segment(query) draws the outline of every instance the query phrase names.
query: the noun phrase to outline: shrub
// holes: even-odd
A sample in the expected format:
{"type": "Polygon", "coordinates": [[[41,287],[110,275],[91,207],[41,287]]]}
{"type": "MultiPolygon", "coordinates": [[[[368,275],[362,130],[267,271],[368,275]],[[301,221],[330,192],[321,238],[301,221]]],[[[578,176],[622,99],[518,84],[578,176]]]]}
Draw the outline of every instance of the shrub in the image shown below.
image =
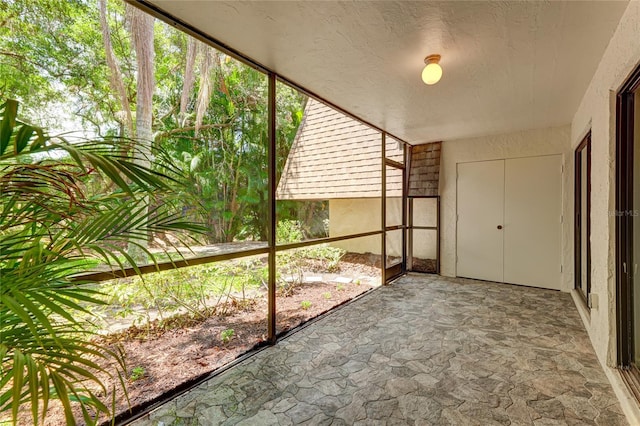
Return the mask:
{"type": "Polygon", "coordinates": [[[221,341],[225,344],[229,343],[232,338],[233,338],[234,334],[234,329],[225,329],[227,330],[223,330],[220,334],[221,341]]]}
{"type": "Polygon", "coordinates": [[[130,378],[131,381],[136,381],[141,379],[145,376],[146,372],[146,370],[141,366],[136,366],[138,367],[134,367],[131,371],[130,378]]]}
{"type": "Polygon", "coordinates": [[[302,228],[300,222],[296,220],[282,220],[277,223],[276,230],[276,243],[286,243],[301,242],[304,236],[302,228]]]}

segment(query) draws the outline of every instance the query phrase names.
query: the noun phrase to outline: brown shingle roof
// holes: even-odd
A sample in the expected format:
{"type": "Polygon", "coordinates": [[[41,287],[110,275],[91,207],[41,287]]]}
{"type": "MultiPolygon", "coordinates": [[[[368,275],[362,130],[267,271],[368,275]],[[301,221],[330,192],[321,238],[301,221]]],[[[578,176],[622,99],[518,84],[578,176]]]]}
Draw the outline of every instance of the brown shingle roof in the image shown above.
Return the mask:
{"type": "Polygon", "coordinates": [[[413,146],[411,153],[411,166],[409,182],[408,196],[433,196],[438,195],[441,148],[441,142],[435,142],[426,144],[413,146]]]}
{"type": "MultiPolygon", "coordinates": [[[[276,198],[286,200],[316,200],[340,198],[372,198],[381,196],[381,133],[313,99],[309,99],[305,109],[304,118],[301,124],[286,162],[284,170],[277,189],[276,198]]],[[[401,179],[395,175],[387,180],[387,195],[399,197],[401,188],[401,179]]],[[[395,141],[387,139],[387,157],[397,161],[402,161],[401,151],[397,149],[395,141]]]]}

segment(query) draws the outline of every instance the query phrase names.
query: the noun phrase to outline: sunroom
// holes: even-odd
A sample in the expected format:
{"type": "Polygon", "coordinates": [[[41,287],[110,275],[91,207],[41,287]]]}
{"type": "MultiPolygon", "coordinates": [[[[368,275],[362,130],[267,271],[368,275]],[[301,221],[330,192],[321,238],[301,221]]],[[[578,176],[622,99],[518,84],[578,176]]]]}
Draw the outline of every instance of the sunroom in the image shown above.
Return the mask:
{"type": "MultiPolygon", "coordinates": [[[[131,402],[119,390],[103,392],[118,403],[112,412],[87,405],[104,421],[108,412],[122,424],[481,424],[640,424],[640,277],[637,273],[640,254],[640,3],[635,1],[479,2],[438,1],[324,2],[233,2],[154,0],[120,2],[100,0],[94,14],[106,55],[99,59],[109,77],[119,61],[132,106],[112,114],[123,133],[174,154],[190,181],[176,201],[182,216],[206,227],[190,246],[167,226],[145,236],[144,252],[152,256],[135,264],[134,257],[75,276],[109,296],[98,333],[107,344],[123,343],[131,402]],[[141,131],[140,82],[144,75],[142,35],[130,29],[137,18],[152,32],[154,89],[148,134],[141,131]],[[442,73],[434,82],[424,78],[424,68],[436,62],[442,73]]],[[[113,104],[123,104],[112,77],[105,78],[113,104]]],[[[52,418],[63,422],[64,407],[53,406],[52,418]]]]}

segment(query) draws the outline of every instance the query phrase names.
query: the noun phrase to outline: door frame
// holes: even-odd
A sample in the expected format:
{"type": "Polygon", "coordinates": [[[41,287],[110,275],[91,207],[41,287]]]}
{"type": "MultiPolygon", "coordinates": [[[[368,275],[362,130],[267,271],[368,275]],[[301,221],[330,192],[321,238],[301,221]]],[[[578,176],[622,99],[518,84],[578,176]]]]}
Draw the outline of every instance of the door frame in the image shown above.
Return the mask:
{"type": "Polygon", "coordinates": [[[408,177],[406,164],[408,159],[408,150],[405,144],[403,144],[403,162],[398,162],[386,157],[386,134],[383,133],[382,142],[382,201],[381,218],[383,231],[382,235],[381,268],[383,272],[382,284],[387,284],[396,278],[406,273],[407,246],[406,241],[408,177]],[[388,167],[401,170],[402,174],[401,217],[401,225],[387,225],[386,210],[387,212],[386,168],[388,167]],[[387,232],[401,231],[401,257],[400,261],[387,266],[387,232]]]}
{"type": "Polygon", "coordinates": [[[574,287],[580,295],[588,309],[590,305],[588,300],[591,290],[591,245],[590,241],[591,233],[591,131],[589,131],[575,150],[574,155],[574,266],[574,287]],[[586,167],[586,217],[581,217],[582,201],[582,166],[586,167]],[[582,243],[586,244],[586,294],[582,292],[582,243]],[[582,241],[582,226],[586,226],[586,241],[582,241]],[[586,149],[586,164],[583,164],[582,158],[582,154],[586,149]]]}
{"type": "Polygon", "coordinates": [[[616,179],[615,202],[615,268],[617,299],[616,297],[617,344],[618,366],[622,371],[632,373],[625,376],[627,382],[638,399],[640,395],[640,388],[639,383],[640,373],[633,363],[633,338],[634,332],[633,315],[633,277],[631,273],[631,266],[633,259],[633,217],[630,213],[633,206],[633,184],[634,172],[633,168],[634,142],[634,113],[635,109],[634,100],[635,94],[640,88],[640,66],[638,66],[618,92],[616,102],[616,179]]]}

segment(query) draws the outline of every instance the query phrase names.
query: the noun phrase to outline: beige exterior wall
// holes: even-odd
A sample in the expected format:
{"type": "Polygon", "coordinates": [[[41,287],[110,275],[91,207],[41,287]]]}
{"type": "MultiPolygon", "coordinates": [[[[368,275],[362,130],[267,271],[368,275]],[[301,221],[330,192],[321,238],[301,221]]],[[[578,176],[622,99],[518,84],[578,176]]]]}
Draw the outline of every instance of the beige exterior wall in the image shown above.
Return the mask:
{"type": "MultiPolygon", "coordinates": [[[[422,230],[414,229],[413,239],[413,256],[422,259],[436,259],[437,255],[437,231],[433,230],[422,230]]],[[[414,209],[413,226],[437,227],[437,200],[434,198],[414,198],[413,203],[414,209]]]]}
{"type": "Polygon", "coordinates": [[[457,163],[559,154],[562,155],[564,167],[562,197],[563,225],[562,230],[562,262],[563,268],[562,291],[570,291],[573,287],[573,267],[571,253],[573,247],[572,218],[573,195],[572,190],[572,156],[570,152],[570,126],[524,131],[515,133],[444,142],[442,146],[442,162],[440,187],[441,201],[441,274],[447,276],[456,276],[456,220],[457,214],[456,193],[457,163]]]}
{"type": "Polygon", "coordinates": [[[615,146],[616,94],[629,75],[640,62],[640,1],[631,1],[628,6],[609,44],[575,115],[571,127],[571,150],[575,149],[588,131],[592,131],[591,246],[591,291],[598,301],[598,305],[589,311],[580,303],[576,303],[597,355],[611,381],[631,424],[640,424],[640,413],[637,403],[627,390],[614,367],[616,363],[616,294],[615,263],[615,217],[609,213],[615,210],[615,146]]]}
{"type": "MultiPolygon", "coordinates": [[[[330,237],[381,230],[381,202],[380,198],[358,198],[356,199],[333,199],[329,201],[329,233],[330,237]]],[[[332,243],[333,246],[341,248],[353,253],[366,253],[381,254],[381,245],[379,235],[351,240],[348,240],[332,243]]]]}
{"type": "MultiPolygon", "coordinates": [[[[381,219],[381,200],[377,198],[358,198],[356,199],[334,199],[329,201],[329,224],[330,237],[378,230],[382,228],[381,219]]],[[[336,242],[331,245],[356,253],[364,253],[368,252],[379,255],[381,251],[380,237],[376,236],[361,238],[336,242]]],[[[425,259],[436,259],[436,233],[434,231],[421,234],[421,242],[417,245],[413,256],[425,259]]],[[[394,225],[401,224],[402,206],[401,198],[387,198],[387,222],[394,225]]],[[[400,255],[402,251],[401,232],[397,231],[390,234],[387,239],[387,250],[389,255],[394,256],[400,255]]],[[[420,224],[428,224],[435,223],[435,219],[429,214],[423,216],[420,224]]],[[[424,208],[425,213],[432,209],[424,208]]]]}

